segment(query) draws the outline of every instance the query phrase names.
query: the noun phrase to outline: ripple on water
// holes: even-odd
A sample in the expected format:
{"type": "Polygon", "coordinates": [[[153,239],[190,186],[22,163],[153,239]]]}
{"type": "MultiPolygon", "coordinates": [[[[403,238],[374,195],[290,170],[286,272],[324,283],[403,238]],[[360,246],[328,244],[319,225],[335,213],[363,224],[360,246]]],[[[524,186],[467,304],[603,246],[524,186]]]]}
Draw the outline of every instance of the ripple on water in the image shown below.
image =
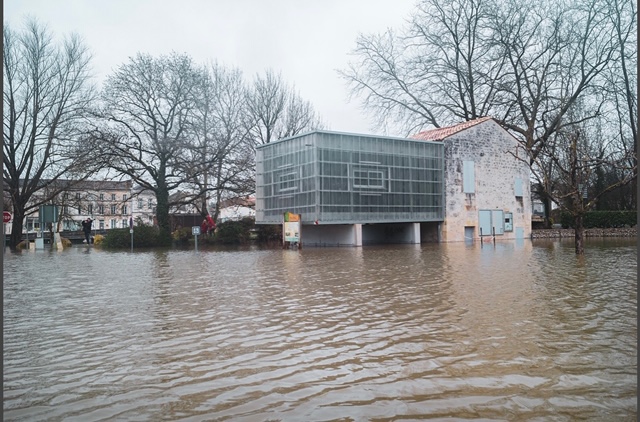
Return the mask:
{"type": "Polygon", "coordinates": [[[440,419],[635,420],[636,412],[636,244],[588,245],[585,260],[576,259],[572,248],[559,241],[532,244],[387,246],[383,247],[306,249],[298,251],[248,249],[240,251],[167,251],[117,253],[77,247],[59,254],[42,251],[4,255],[4,420],[357,420],[440,419]]]}

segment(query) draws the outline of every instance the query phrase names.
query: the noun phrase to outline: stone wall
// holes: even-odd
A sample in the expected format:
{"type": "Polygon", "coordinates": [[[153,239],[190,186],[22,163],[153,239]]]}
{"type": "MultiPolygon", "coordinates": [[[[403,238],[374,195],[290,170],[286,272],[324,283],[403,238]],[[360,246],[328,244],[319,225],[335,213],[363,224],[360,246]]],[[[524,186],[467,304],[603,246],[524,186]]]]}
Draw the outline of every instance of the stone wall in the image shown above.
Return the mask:
{"type": "Polygon", "coordinates": [[[473,228],[473,238],[478,241],[480,235],[479,222],[479,210],[500,210],[513,213],[513,231],[504,233],[500,239],[514,239],[519,228],[522,232],[524,238],[529,238],[531,229],[531,206],[529,181],[529,169],[527,163],[514,157],[518,143],[515,139],[492,119],[478,124],[445,139],[445,220],[442,226],[442,242],[465,241],[465,228],[473,228]],[[472,161],[474,166],[475,193],[463,193],[463,161],[472,161]],[[523,197],[516,197],[514,190],[516,177],[522,181],[523,197]]]}
{"type": "MultiPolygon", "coordinates": [[[[585,237],[633,237],[637,236],[637,227],[631,228],[618,228],[600,229],[596,228],[592,229],[585,229],[585,237]]],[[[531,232],[531,236],[533,239],[554,238],[574,238],[576,232],[572,229],[536,229],[531,232]]]]}

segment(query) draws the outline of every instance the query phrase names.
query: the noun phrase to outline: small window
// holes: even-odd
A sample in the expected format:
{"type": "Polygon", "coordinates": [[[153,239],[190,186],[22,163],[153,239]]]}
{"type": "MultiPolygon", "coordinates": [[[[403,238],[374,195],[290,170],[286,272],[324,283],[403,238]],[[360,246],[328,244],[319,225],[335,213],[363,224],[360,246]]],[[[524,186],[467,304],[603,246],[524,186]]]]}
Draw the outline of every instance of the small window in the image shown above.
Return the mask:
{"type": "Polygon", "coordinates": [[[153,206],[153,204],[152,199],[148,199],[148,207],[150,210],[153,206]]]}
{"type": "Polygon", "coordinates": [[[104,200],[104,195],[102,192],[99,196],[99,198],[101,201],[104,200]]]}
{"type": "Polygon", "coordinates": [[[76,192],[76,199],[80,199],[80,193],[78,192],[76,192]]]}
{"type": "Polygon", "coordinates": [[[384,189],[384,174],[382,171],[372,170],[354,170],[354,188],[365,188],[384,189]]]}
{"type": "Polygon", "coordinates": [[[116,206],[117,205],[111,205],[111,214],[116,214],[117,211],[116,206]]]}
{"type": "Polygon", "coordinates": [[[143,201],[142,199],[138,199],[138,206],[137,204],[138,209],[143,209],[143,201]]]}
{"type": "Polygon", "coordinates": [[[104,213],[104,207],[103,205],[99,205],[98,208],[98,214],[99,214],[103,215],[104,213]]]}
{"type": "Polygon", "coordinates": [[[111,194],[111,200],[116,200],[116,194],[111,194]]]}
{"type": "Polygon", "coordinates": [[[125,215],[127,214],[127,207],[128,206],[124,205],[122,207],[122,214],[125,215]]]}
{"type": "Polygon", "coordinates": [[[90,204],[88,206],[87,212],[88,210],[88,214],[93,214],[93,206],[94,205],[90,204]]]}
{"type": "Polygon", "coordinates": [[[378,190],[382,190],[386,189],[387,183],[387,175],[388,169],[377,166],[362,164],[354,166],[351,172],[352,180],[352,188],[355,190],[366,190],[368,191],[372,189],[378,190]]]}
{"type": "Polygon", "coordinates": [[[127,199],[127,194],[123,194],[123,201],[126,201],[127,199]]]}
{"type": "Polygon", "coordinates": [[[115,220],[110,220],[110,228],[115,229],[117,226],[117,221],[115,220]]]}
{"type": "Polygon", "coordinates": [[[504,215],[504,231],[507,232],[512,232],[513,230],[513,213],[511,212],[505,212],[504,215]]]}
{"type": "Polygon", "coordinates": [[[297,188],[296,181],[296,176],[297,176],[295,172],[287,173],[279,176],[279,192],[292,191],[297,188]]]}
{"type": "Polygon", "coordinates": [[[105,221],[103,220],[99,220],[99,226],[100,230],[104,230],[105,228],[105,221]]]}
{"type": "Polygon", "coordinates": [[[474,165],[474,161],[463,161],[463,193],[475,193],[475,182],[474,165]]]}

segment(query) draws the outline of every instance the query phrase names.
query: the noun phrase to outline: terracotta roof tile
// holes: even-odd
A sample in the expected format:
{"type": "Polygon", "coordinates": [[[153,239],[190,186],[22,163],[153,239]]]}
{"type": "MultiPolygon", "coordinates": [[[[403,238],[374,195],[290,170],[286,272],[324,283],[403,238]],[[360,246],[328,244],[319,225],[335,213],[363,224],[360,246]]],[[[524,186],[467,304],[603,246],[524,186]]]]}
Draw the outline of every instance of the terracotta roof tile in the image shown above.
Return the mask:
{"type": "Polygon", "coordinates": [[[487,116],[476,119],[460,123],[452,126],[433,129],[423,131],[411,136],[410,139],[415,139],[429,141],[439,141],[478,124],[492,119],[492,117],[487,116]]]}

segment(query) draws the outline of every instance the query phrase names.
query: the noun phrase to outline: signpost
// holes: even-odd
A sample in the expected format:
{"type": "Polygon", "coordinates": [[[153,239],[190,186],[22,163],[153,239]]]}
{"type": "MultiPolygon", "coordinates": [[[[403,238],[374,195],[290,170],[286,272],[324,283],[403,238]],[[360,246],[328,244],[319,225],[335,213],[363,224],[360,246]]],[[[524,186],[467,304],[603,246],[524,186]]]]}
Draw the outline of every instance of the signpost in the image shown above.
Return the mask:
{"type": "Polygon", "coordinates": [[[133,235],[134,237],[133,223],[133,219],[131,216],[129,219],[129,225],[131,237],[131,252],[133,252],[133,246],[134,240],[133,235]]]}
{"type": "Polygon", "coordinates": [[[192,226],[192,233],[195,238],[195,250],[198,251],[198,235],[200,235],[200,226],[192,226]]]}
{"type": "Polygon", "coordinates": [[[6,229],[5,224],[11,221],[12,215],[11,213],[7,211],[3,211],[3,248],[4,246],[3,252],[5,248],[6,250],[6,229]]]}

